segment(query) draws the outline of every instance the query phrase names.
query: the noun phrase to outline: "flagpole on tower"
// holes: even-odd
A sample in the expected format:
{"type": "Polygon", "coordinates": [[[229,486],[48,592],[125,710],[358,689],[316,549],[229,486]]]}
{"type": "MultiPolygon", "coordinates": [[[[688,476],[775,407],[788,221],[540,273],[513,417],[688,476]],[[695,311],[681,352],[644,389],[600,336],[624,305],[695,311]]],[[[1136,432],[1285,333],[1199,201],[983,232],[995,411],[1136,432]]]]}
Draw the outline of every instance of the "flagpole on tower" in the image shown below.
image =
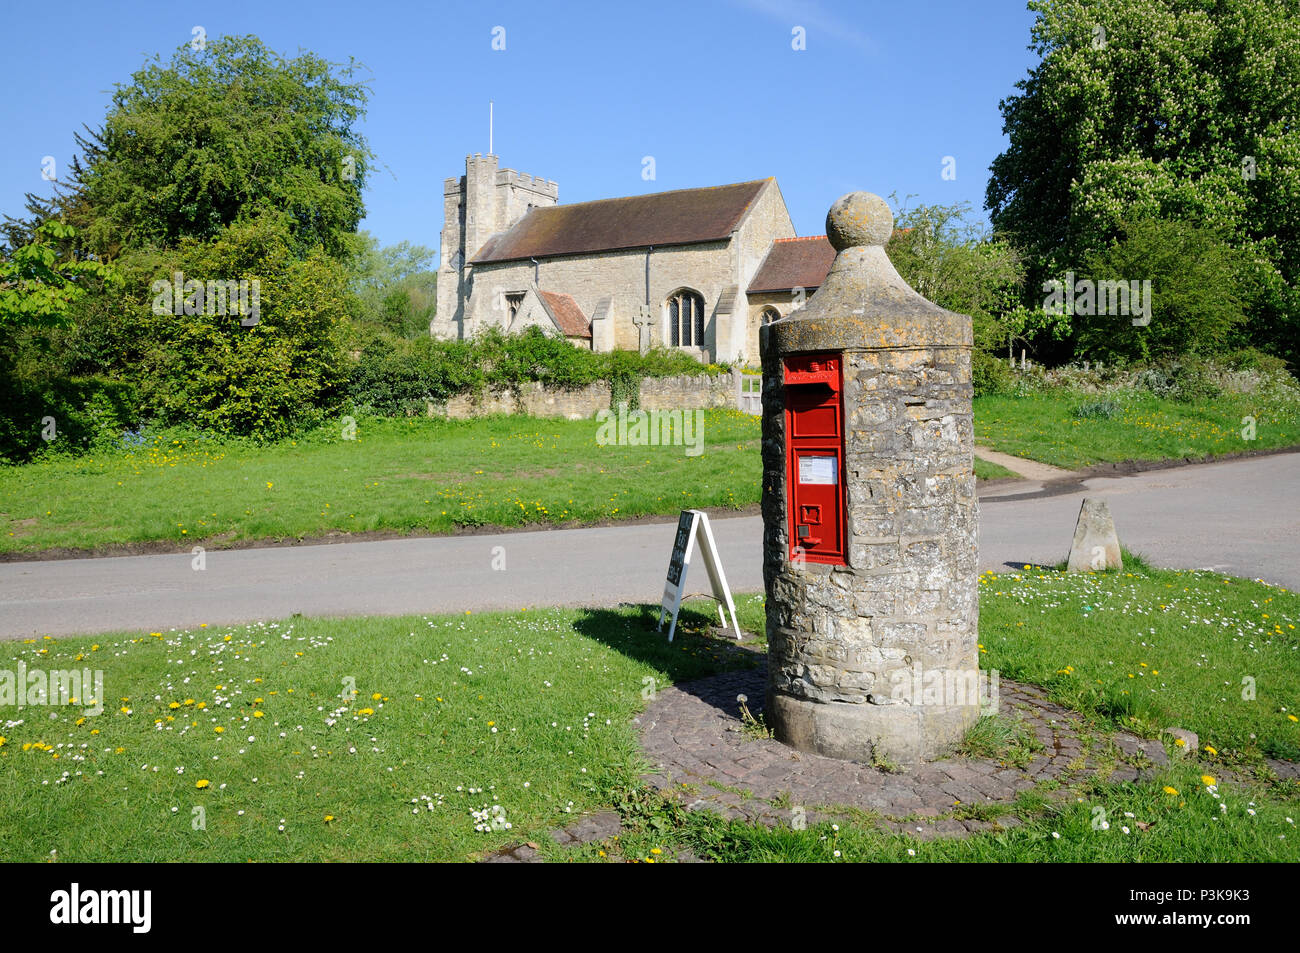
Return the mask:
{"type": "Polygon", "coordinates": [[[493,154],[493,101],[489,101],[489,155],[493,154]]]}

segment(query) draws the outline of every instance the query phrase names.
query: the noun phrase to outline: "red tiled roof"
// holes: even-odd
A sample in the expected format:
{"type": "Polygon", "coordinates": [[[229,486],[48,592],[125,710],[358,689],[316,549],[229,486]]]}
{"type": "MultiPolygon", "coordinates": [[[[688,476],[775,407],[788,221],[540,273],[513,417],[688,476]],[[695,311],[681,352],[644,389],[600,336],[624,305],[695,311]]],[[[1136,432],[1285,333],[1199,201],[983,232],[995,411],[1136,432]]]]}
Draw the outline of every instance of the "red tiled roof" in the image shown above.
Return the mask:
{"type": "Polygon", "coordinates": [[[566,337],[592,338],[590,324],[572,296],[567,294],[539,291],[540,297],[553,318],[557,326],[566,337]]]}
{"type": "Polygon", "coordinates": [[[508,230],[489,239],[472,259],[473,263],[496,262],[613,250],[726,240],[771,178],[722,186],[681,190],[532,209],[508,230]]]}
{"type": "Polygon", "coordinates": [[[836,257],[836,252],[825,235],[798,238],[776,239],[747,289],[751,293],[787,291],[799,287],[811,292],[821,285],[836,257]]]}

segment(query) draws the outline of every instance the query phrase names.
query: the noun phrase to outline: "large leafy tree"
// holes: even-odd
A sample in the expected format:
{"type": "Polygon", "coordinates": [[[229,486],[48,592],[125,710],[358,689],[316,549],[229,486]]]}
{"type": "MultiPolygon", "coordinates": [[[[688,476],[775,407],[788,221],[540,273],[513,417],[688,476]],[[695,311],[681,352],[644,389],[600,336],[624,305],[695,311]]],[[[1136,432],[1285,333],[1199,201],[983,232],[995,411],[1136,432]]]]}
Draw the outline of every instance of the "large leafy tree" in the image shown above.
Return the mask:
{"type": "Polygon", "coordinates": [[[1030,254],[1031,286],[1074,266],[1119,235],[1124,222],[1156,218],[1184,221],[1209,231],[1243,252],[1252,263],[1251,299],[1257,339],[1296,359],[1300,315],[1300,5],[1294,0],[1032,0],[1028,7],[1038,13],[1030,46],[1042,59],[1001,105],[1009,146],[992,164],[986,200],[995,227],[1030,254]]]}
{"type": "Polygon", "coordinates": [[[362,194],[372,156],[356,126],[367,98],[366,83],[356,80],[357,64],[338,66],[308,52],[288,60],[267,49],[255,36],[217,38],[198,50],[184,45],[166,65],[158,57],[116,88],[103,128],[78,139],[84,155],[74,164],[63,197],[85,229],[87,244],[102,256],[145,246],[174,247],[184,239],[211,240],[228,226],[252,220],[269,211],[285,213],[295,248],[301,256],[317,245],[336,257],[346,253],[346,234],[354,232],[364,213],[362,194]]]}
{"type": "Polygon", "coordinates": [[[972,316],[975,346],[990,351],[1002,348],[1038,324],[1046,324],[1053,319],[1025,308],[1019,302],[1024,270],[1018,253],[1006,242],[990,235],[985,224],[975,220],[967,202],[950,205],[901,206],[886,253],[903,278],[919,293],[943,307],[972,316]]]}

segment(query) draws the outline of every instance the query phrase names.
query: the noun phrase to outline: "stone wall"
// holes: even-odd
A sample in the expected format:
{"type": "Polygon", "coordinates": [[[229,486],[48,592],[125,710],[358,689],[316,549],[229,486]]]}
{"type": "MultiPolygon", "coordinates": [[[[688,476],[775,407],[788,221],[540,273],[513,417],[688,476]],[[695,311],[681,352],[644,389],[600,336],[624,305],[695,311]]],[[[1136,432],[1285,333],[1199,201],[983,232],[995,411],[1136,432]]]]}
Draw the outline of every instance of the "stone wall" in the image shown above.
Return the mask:
{"type": "MultiPolygon", "coordinates": [[[[498,391],[485,394],[478,400],[469,395],[461,395],[441,404],[429,403],[428,414],[453,419],[467,419],[495,414],[525,414],[538,417],[561,417],[569,419],[589,419],[602,409],[611,409],[611,392],[608,382],[597,382],[584,388],[570,390],[546,387],[535,381],[524,386],[518,396],[509,391],[498,391]]],[[[642,379],[639,405],[646,410],[680,410],[702,408],[735,408],[739,370],[729,374],[680,376],[642,379]]]]}

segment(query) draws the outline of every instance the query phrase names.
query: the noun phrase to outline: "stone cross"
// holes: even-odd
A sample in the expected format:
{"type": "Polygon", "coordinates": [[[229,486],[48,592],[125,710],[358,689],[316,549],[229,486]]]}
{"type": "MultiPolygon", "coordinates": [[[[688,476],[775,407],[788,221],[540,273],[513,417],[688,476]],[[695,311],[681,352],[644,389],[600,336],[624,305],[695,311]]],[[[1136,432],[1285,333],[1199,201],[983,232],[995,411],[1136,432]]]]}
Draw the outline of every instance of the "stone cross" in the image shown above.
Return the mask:
{"type": "Polygon", "coordinates": [[[633,318],[634,324],[638,327],[639,337],[639,354],[645,355],[650,347],[650,328],[653,322],[651,307],[647,304],[640,304],[638,308],[637,316],[633,318]]]}
{"type": "Polygon", "coordinates": [[[834,758],[912,763],[944,755],[996,698],[995,680],[985,690],[977,659],[977,504],[973,471],[971,318],[942,309],[913,291],[900,277],[883,250],[894,226],[891,210],[879,196],[859,191],[836,200],[827,217],[827,236],[839,253],[828,275],[806,306],[759,329],[763,369],[763,466],[764,572],[769,660],[765,719],[780,742],[834,758]],[[793,530],[827,538],[826,501],[838,499],[843,544],[820,561],[805,557],[793,530]],[[840,400],[838,434],[825,439],[818,468],[797,452],[806,432],[820,433],[834,420],[833,401],[840,400]],[[841,388],[804,383],[819,367],[841,388]],[[837,436],[842,438],[843,461],[836,472],[837,436]],[[828,396],[808,404],[816,385],[828,396]],[[814,412],[796,419],[806,405],[814,412]]]}

